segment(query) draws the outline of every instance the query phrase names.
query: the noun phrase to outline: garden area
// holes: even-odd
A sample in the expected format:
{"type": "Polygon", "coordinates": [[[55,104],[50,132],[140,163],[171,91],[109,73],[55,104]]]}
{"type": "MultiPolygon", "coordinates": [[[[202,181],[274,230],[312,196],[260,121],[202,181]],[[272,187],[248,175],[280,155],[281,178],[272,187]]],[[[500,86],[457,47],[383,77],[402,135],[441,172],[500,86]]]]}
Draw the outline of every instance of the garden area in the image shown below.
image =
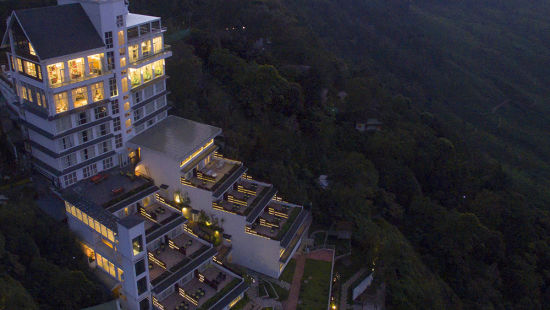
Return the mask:
{"type": "Polygon", "coordinates": [[[279,278],[280,281],[283,281],[288,283],[291,284],[296,266],[296,261],[293,257],[288,263],[286,267],[283,272],[279,278]]]}
{"type": "Polygon", "coordinates": [[[300,298],[297,309],[299,310],[320,309],[325,309],[327,305],[329,293],[331,277],[331,270],[332,266],[331,262],[318,260],[306,259],[306,261],[300,289],[300,298]]]}

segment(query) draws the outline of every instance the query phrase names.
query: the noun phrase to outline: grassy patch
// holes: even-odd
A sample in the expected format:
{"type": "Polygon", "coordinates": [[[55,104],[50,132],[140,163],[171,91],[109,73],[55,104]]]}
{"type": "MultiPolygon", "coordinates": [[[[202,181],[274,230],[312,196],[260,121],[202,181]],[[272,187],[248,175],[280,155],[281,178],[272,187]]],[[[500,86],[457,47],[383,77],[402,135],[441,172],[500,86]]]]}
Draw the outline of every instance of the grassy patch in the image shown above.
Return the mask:
{"type": "Polygon", "coordinates": [[[331,263],[329,262],[307,259],[304,270],[300,292],[300,302],[297,309],[309,310],[307,309],[325,309],[327,306],[331,276],[331,263]]]}
{"type": "Polygon", "coordinates": [[[283,272],[279,278],[279,280],[289,283],[292,283],[292,281],[296,265],[296,263],[295,259],[291,259],[287,265],[283,272]]]}

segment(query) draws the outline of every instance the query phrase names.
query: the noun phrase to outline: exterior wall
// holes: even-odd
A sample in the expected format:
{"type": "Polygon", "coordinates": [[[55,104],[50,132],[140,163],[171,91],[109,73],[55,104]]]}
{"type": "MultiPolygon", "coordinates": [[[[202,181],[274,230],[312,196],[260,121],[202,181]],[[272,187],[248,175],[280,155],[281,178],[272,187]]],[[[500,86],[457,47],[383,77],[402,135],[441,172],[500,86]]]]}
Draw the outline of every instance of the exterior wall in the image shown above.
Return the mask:
{"type": "Polygon", "coordinates": [[[118,227],[118,240],[119,238],[118,250],[121,256],[121,264],[124,272],[123,293],[127,299],[127,305],[129,309],[139,309],[139,302],[145,298],[149,298],[150,294],[150,284],[148,264],[146,259],[147,253],[147,246],[145,236],[144,224],[143,222],[129,229],[119,224],[118,227]],[[143,251],[136,255],[134,255],[132,245],[132,240],[138,236],[142,236],[143,251]],[[135,268],[135,263],[141,260],[145,260],[145,272],[139,275],[136,275],[135,268]],[[143,278],[146,278],[147,290],[141,294],[138,294],[137,281],[143,278]]]}

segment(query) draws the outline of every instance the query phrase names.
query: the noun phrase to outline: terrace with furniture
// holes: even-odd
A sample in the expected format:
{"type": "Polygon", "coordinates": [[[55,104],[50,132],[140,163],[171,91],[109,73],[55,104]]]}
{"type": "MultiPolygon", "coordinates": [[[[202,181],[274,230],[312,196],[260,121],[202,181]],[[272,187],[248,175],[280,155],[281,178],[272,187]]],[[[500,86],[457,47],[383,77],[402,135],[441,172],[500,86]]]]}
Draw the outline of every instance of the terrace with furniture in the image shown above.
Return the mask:
{"type": "Polygon", "coordinates": [[[214,196],[217,196],[217,191],[221,190],[220,195],[232,185],[246,170],[246,169],[241,162],[218,157],[213,157],[211,161],[202,169],[193,168],[191,177],[188,179],[182,177],[181,181],[183,185],[191,186],[215,192],[214,196]]]}
{"type": "Polygon", "coordinates": [[[183,233],[175,238],[171,239],[165,236],[158,247],[154,249],[148,249],[148,254],[150,278],[153,285],[160,283],[160,280],[166,278],[171,274],[175,272],[188,263],[197,256],[210,248],[210,246],[204,244],[185,233],[183,233]]]}
{"type": "Polygon", "coordinates": [[[215,264],[211,264],[203,272],[195,271],[192,279],[180,287],[178,286],[176,291],[160,302],[166,310],[179,309],[187,309],[191,310],[200,309],[208,309],[213,306],[232,290],[236,288],[243,280],[232,275],[215,264]]]}
{"type": "Polygon", "coordinates": [[[278,240],[282,241],[290,235],[293,236],[304,221],[307,214],[303,207],[280,202],[272,199],[269,204],[265,207],[256,220],[251,224],[246,227],[247,232],[269,238],[274,240],[278,240]]]}
{"type": "Polygon", "coordinates": [[[233,185],[233,187],[223,195],[223,198],[213,202],[213,208],[215,209],[245,216],[253,215],[258,216],[266,205],[273,197],[277,192],[274,187],[268,184],[256,182],[251,182],[241,178],[233,185]]]}

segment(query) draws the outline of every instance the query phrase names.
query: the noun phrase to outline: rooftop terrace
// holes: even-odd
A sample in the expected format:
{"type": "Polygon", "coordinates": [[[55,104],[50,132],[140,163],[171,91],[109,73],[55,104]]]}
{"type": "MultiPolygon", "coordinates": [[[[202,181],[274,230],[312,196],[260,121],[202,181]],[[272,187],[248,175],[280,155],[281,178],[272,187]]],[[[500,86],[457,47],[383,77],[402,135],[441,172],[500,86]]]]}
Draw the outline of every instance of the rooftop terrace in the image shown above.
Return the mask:
{"type": "Polygon", "coordinates": [[[182,184],[212,191],[214,197],[219,197],[244,173],[246,169],[241,162],[218,157],[214,157],[211,162],[207,164],[204,168],[194,171],[193,176],[188,179],[182,178],[182,184]]]}
{"type": "Polygon", "coordinates": [[[186,283],[176,291],[160,302],[167,309],[188,309],[192,310],[199,309],[207,309],[211,307],[238,286],[242,280],[233,276],[229,273],[223,270],[214,263],[206,268],[203,272],[196,272],[192,280],[186,283]]]}
{"type": "Polygon", "coordinates": [[[105,208],[109,208],[109,212],[117,211],[111,207],[118,205],[123,201],[130,198],[134,198],[133,201],[129,201],[126,205],[146,196],[145,192],[154,193],[157,189],[152,181],[143,177],[135,176],[133,173],[117,169],[101,172],[101,173],[86,180],[81,181],[69,188],[68,188],[88,201],[105,208]]]}
{"type": "Polygon", "coordinates": [[[304,221],[307,212],[300,206],[296,206],[279,202],[272,199],[269,204],[264,208],[257,220],[246,228],[248,232],[276,240],[280,240],[283,247],[286,247],[292,237],[304,221]]]}
{"type": "Polygon", "coordinates": [[[268,184],[257,182],[252,182],[241,178],[234,185],[231,189],[226,192],[223,199],[220,199],[213,204],[213,208],[220,210],[245,216],[250,217],[255,219],[261,212],[277,191],[272,186],[268,184]]]}

